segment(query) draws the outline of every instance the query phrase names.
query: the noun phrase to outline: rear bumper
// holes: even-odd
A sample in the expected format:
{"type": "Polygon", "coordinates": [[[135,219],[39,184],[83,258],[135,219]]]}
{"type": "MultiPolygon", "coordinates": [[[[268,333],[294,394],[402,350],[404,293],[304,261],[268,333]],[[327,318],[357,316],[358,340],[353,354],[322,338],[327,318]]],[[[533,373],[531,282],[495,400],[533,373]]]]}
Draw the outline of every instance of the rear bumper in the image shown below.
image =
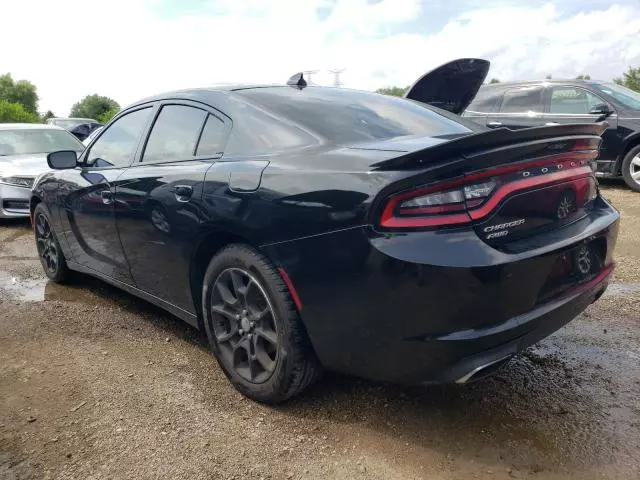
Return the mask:
{"type": "Polygon", "coordinates": [[[596,278],[572,292],[567,296],[511,319],[503,324],[488,329],[470,332],[468,335],[446,336],[438,341],[461,342],[462,346],[474,351],[480,347],[480,352],[460,359],[420,383],[426,384],[441,383],[465,383],[483,376],[489,370],[521,351],[548,336],[572,320],[600,297],[606,289],[612,272],[611,265],[596,278]],[[510,340],[493,348],[483,349],[483,344],[492,344],[500,341],[500,337],[505,334],[510,340]]]}
{"type": "Polygon", "coordinates": [[[301,316],[318,357],[327,368],[376,380],[413,384],[453,382],[463,379],[479,367],[505,359],[548,335],[573,319],[605,291],[612,266],[612,255],[617,236],[619,214],[603,200],[599,208],[582,222],[568,227],[550,249],[544,247],[516,254],[506,254],[492,248],[465,229],[444,231],[380,235],[365,227],[267,246],[265,250],[288,274],[303,304],[301,316]],[[604,255],[602,269],[585,279],[567,282],[561,288],[551,287],[559,260],[575,247],[588,242],[600,245],[604,255]]]}
{"type": "Polygon", "coordinates": [[[29,217],[29,205],[31,193],[30,189],[22,187],[0,184],[0,218],[6,218],[29,217]]]}

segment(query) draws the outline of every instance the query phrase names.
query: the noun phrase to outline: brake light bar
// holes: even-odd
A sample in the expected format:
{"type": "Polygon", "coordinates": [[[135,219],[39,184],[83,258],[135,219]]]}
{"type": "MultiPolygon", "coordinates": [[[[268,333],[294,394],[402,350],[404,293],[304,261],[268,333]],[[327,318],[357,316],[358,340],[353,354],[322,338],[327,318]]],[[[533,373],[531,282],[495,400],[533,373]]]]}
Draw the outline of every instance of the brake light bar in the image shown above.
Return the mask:
{"type": "Polygon", "coordinates": [[[547,157],[530,162],[508,165],[471,174],[452,181],[404,192],[390,198],[382,213],[380,224],[382,228],[418,228],[469,224],[490,214],[504,198],[517,191],[535,187],[593,175],[591,164],[598,154],[597,150],[575,150],[568,153],[547,157]]]}

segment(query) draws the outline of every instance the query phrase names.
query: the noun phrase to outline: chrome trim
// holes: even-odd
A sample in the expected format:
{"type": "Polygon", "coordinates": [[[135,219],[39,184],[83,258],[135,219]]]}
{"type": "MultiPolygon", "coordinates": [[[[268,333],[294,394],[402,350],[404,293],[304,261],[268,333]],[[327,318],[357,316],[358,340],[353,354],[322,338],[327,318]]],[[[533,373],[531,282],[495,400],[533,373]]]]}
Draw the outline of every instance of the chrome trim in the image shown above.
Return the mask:
{"type": "Polygon", "coordinates": [[[511,357],[513,355],[507,355],[505,356],[477,367],[455,381],[456,384],[465,384],[468,380],[481,371],[495,364],[505,360],[511,357]]]}

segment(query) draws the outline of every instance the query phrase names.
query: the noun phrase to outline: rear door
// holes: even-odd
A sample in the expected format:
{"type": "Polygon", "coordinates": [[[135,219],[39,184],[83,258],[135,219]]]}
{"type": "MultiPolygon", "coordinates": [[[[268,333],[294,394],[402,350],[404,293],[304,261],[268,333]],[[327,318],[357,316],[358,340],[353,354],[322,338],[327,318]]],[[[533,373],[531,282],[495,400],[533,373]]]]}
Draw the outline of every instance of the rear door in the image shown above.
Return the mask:
{"type": "Polygon", "coordinates": [[[587,89],[576,86],[566,85],[553,85],[548,87],[545,97],[545,123],[550,124],[593,123],[605,120],[609,126],[602,136],[603,140],[601,145],[599,159],[612,160],[616,158],[618,149],[617,128],[617,115],[611,115],[605,118],[599,114],[589,114],[590,109],[597,105],[610,103],[587,89]]]}
{"type": "Polygon", "coordinates": [[[487,127],[494,128],[506,127],[512,129],[518,129],[532,127],[542,126],[545,122],[543,113],[544,109],[543,99],[544,89],[541,85],[525,85],[508,88],[504,93],[493,113],[487,115],[487,127]]]}
{"type": "Polygon", "coordinates": [[[170,101],[161,104],[145,144],[133,165],[120,177],[115,190],[116,216],[120,238],[138,288],[158,297],[187,312],[195,314],[190,287],[189,270],[194,241],[207,218],[202,202],[203,184],[206,172],[221,155],[231,122],[221,114],[195,102],[170,101]]]}
{"type": "Polygon", "coordinates": [[[80,157],[81,168],[64,171],[65,188],[71,192],[66,195],[64,207],[66,214],[63,220],[65,235],[72,250],[72,254],[75,261],[99,273],[126,283],[132,284],[132,277],[117,234],[114,216],[114,205],[113,190],[115,183],[134,158],[143,134],[152,116],[153,107],[149,106],[126,113],[121,116],[105,129],[97,140],[80,157]]]}

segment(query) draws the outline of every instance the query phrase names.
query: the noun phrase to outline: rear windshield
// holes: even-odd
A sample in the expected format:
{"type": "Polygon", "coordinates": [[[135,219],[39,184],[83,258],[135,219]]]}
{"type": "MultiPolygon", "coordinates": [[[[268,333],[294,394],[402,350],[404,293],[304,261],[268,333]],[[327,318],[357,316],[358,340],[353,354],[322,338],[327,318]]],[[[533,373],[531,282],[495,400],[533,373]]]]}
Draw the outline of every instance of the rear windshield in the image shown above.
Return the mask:
{"type": "Polygon", "coordinates": [[[241,89],[234,92],[280,115],[289,119],[309,131],[336,143],[349,143],[411,135],[430,136],[470,133],[469,129],[456,120],[445,116],[430,108],[419,103],[395,97],[345,89],[308,87],[301,90],[290,87],[241,89]]]}
{"type": "Polygon", "coordinates": [[[84,149],[83,145],[74,137],[66,131],[54,129],[23,129],[10,130],[0,130],[0,156],[25,154],[46,153],[62,150],[72,150],[80,152],[84,149]]]}

